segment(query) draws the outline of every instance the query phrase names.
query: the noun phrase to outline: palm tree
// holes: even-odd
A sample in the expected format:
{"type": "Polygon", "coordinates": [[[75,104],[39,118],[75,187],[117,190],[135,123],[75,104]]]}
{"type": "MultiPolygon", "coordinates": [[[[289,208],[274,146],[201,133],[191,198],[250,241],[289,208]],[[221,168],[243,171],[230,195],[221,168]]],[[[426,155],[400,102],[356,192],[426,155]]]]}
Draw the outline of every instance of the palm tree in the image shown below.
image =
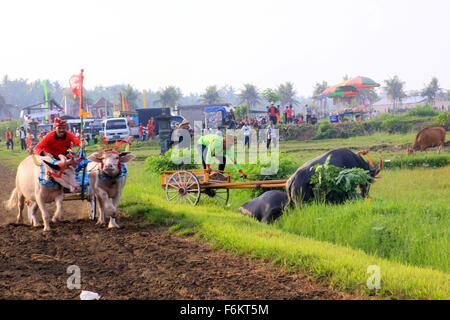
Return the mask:
{"type": "Polygon", "coordinates": [[[233,87],[228,85],[225,85],[219,89],[219,94],[221,98],[225,101],[234,105],[238,104],[239,102],[238,98],[233,87]]]}
{"type": "Polygon", "coordinates": [[[208,86],[206,89],[205,93],[201,95],[201,101],[206,104],[212,104],[219,103],[220,101],[220,97],[219,92],[216,85],[212,85],[214,86],[208,86]]]}
{"type": "Polygon", "coordinates": [[[322,83],[316,83],[313,89],[313,98],[317,99],[319,100],[320,108],[324,114],[326,114],[328,110],[327,105],[327,98],[325,97],[319,99],[319,95],[327,88],[328,88],[328,85],[326,81],[322,81],[322,83]]]}
{"type": "Polygon", "coordinates": [[[386,91],[388,96],[393,102],[393,107],[395,111],[398,103],[402,104],[401,103],[402,98],[406,97],[403,87],[405,83],[405,82],[401,81],[397,75],[396,75],[392,78],[384,81],[385,85],[384,88],[386,91]]]}
{"type": "Polygon", "coordinates": [[[313,92],[313,97],[318,97],[327,87],[328,89],[328,85],[326,81],[322,81],[322,83],[318,83],[318,82],[314,85],[313,92]]]}
{"type": "Polygon", "coordinates": [[[182,98],[182,94],[180,89],[174,86],[169,86],[163,89],[162,89],[157,92],[158,99],[156,102],[160,104],[161,106],[166,107],[171,107],[175,106],[178,101],[182,98]]]}
{"type": "Polygon", "coordinates": [[[257,87],[251,84],[244,84],[244,87],[238,95],[241,101],[241,103],[246,103],[250,109],[251,109],[261,102],[259,101],[261,101],[257,87]]]}
{"type": "Polygon", "coordinates": [[[275,103],[281,100],[279,99],[281,98],[277,90],[272,90],[274,89],[267,88],[262,92],[262,96],[267,102],[272,103],[272,102],[275,103]]]}
{"type": "Polygon", "coordinates": [[[442,90],[439,86],[438,79],[435,77],[433,77],[429,84],[422,90],[421,95],[422,97],[426,97],[429,104],[434,105],[435,100],[438,93],[442,90]]]}
{"type": "Polygon", "coordinates": [[[279,85],[277,90],[280,97],[280,102],[282,106],[291,105],[298,105],[299,103],[295,97],[296,93],[295,89],[294,88],[293,83],[289,82],[285,82],[287,83],[281,84],[279,85]]]}

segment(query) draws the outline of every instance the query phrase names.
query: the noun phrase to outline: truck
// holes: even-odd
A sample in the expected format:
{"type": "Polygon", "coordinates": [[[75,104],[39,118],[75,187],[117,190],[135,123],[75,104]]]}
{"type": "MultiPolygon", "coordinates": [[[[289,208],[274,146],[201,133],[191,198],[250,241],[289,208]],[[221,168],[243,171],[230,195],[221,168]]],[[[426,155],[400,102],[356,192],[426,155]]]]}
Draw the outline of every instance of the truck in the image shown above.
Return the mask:
{"type": "Polygon", "coordinates": [[[236,125],[234,117],[234,113],[232,107],[228,105],[224,104],[225,105],[218,105],[206,106],[204,109],[204,116],[205,118],[204,123],[206,129],[233,129],[236,125]]]}

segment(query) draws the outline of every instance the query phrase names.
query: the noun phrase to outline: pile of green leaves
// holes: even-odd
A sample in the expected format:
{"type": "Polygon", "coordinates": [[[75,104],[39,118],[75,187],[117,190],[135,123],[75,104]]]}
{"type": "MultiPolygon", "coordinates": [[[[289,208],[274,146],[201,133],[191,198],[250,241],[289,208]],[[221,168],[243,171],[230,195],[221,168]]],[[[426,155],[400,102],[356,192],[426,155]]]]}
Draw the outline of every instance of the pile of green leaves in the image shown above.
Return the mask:
{"type": "Polygon", "coordinates": [[[172,149],[169,149],[164,155],[154,156],[147,157],[145,161],[146,166],[147,170],[155,173],[160,174],[164,171],[173,170],[188,170],[195,169],[196,167],[191,158],[191,163],[177,163],[173,160],[172,149]]]}
{"type": "Polygon", "coordinates": [[[370,180],[369,172],[360,168],[344,169],[329,164],[331,158],[331,154],[324,164],[314,166],[315,173],[309,182],[313,185],[313,190],[315,198],[318,202],[342,203],[348,200],[354,200],[362,197],[361,196],[357,189],[360,185],[368,184],[370,180]]]}

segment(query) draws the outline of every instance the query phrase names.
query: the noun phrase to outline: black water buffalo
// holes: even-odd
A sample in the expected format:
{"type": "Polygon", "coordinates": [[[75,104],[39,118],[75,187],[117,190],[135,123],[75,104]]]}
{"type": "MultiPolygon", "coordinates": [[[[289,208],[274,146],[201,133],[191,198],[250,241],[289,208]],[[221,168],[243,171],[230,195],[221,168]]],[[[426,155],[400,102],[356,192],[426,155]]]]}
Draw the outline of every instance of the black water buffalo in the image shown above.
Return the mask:
{"type": "MultiPolygon", "coordinates": [[[[382,159],[376,167],[368,163],[359,155],[346,148],[342,148],[329,151],[309,161],[299,168],[287,181],[286,186],[287,193],[290,205],[296,205],[302,202],[307,202],[313,198],[313,190],[310,181],[316,170],[312,169],[316,164],[325,164],[327,157],[331,155],[330,164],[338,167],[347,169],[356,168],[361,168],[368,171],[371,177],[375,178],[381,170],[382,164],[382,159]]],[[[360,186],[362,196],[366,197],[369,191],[370,183],[369,184],[360,186]]],[[[360,152],[363,154],[367,154],[367,152],[360,152]]]]}
{"type": "Polygon", "coordinates": [[[268,191],[256,198],[251,201],[244,204],[239,209],[242,214],[251,216],[262,222],[270,223],[280,217],[284,209],[288,202],[288,196],[285,191],[273,190],[272,191],[268,191]]]}

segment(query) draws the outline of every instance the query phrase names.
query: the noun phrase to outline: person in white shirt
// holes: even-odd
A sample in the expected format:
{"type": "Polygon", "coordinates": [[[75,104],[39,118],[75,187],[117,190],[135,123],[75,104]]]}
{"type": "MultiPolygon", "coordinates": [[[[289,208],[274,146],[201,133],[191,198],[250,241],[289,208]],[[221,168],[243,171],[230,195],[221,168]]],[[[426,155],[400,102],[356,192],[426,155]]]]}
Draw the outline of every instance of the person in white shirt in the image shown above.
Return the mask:
{"type": "Polygon", "coordinates": [[[245,140],[244,144],[244,148],[247,145],[249,149],[250,137],[250,130],[251,130],[247,123],[244,123],[243,127],[241,129],[243,132],[245,140]]]}
{"type": "Polygon", "coordinates": [[[23,150],[27,150],[26,139],[26,132],[24,127],[20,127],[18,134],[19,140],[20,138],[21,148],[23,150]]]}

